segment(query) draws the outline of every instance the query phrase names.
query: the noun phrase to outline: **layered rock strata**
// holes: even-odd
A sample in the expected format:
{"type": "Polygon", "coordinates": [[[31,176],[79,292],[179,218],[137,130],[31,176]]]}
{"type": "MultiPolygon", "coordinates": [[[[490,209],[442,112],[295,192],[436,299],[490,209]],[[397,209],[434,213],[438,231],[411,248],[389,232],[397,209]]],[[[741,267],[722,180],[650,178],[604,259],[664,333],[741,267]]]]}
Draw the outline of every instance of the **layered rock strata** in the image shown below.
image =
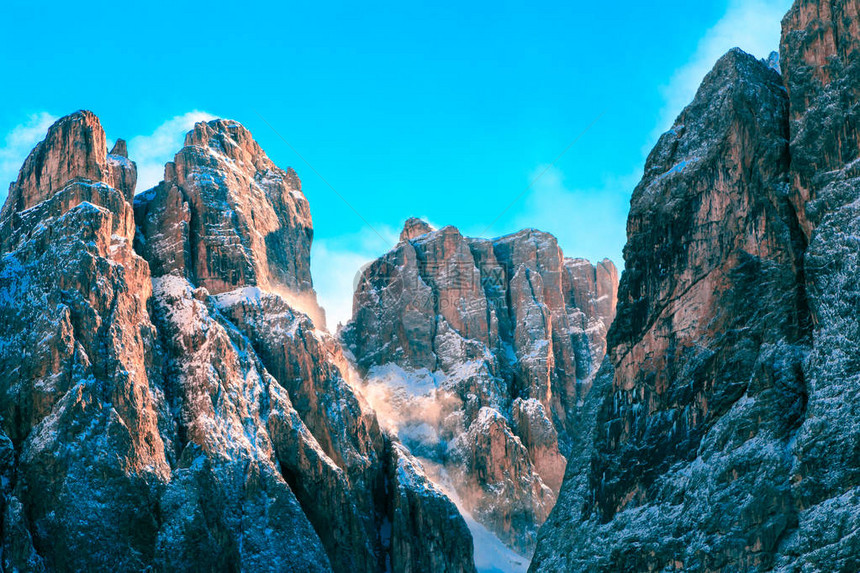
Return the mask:
{"type": "Polygon", "coordinates": [[[633,194],[617,319],[609,335],[609,355],[584,409],[592,438],[574,451],[556,509],[544,527],[532,567],[533,571],[610,570],[760,571],[853,570],[858,567],[858,458],[851,453],[860,442],[853,412],[858,379],[857,348],[857,200],[860,195],[857,136],[860,28],[857,1],[797,1],[784,20],[780,64],[760,62],[736,49],[721,59],[705,80],[696,97],[648,158],[644,178],[633,194]]]}
{"type": "Polygon", "coordinates": [[[243,126],[223,120],[197,124],[161,184],[132,203],[136,170],[120,140],[108,154],[103,130],[94,114],[80,111],[57,122],[27,159],[0,216],[0,457],[2,568],[17,571],[154,570],[421,571],[428,562],[438,571],[474,572],[471,537],[452,502],[434,490],[416,461],[379,428],[375,415],[350,388],[346,363],[335,340],[295,306],[304,302],[316,309],[307,261],[313,227],[297,176],[274,167],[243,126]]]}
{"type": "Polygon", "coordinates": [[[536,529],[547,517],[563,477],[567,451],[575,438],[569,431],[605,350],[606,331],[613,318],[618,274],[609,260],[594,266],[583,260],[565,259],[553,236],[532,229],[494,240],[470,239],[451,226],[435,231],[424,221],[411,218],[404,227],[399,245],[364,270],[354,297],[354,317],[340,334],[368,381],[363,391],[384,420],[414,453],[443,466],[456,490],[464,511],[472,514],[510,546],[526,554],[533,546],[536,529]]]}

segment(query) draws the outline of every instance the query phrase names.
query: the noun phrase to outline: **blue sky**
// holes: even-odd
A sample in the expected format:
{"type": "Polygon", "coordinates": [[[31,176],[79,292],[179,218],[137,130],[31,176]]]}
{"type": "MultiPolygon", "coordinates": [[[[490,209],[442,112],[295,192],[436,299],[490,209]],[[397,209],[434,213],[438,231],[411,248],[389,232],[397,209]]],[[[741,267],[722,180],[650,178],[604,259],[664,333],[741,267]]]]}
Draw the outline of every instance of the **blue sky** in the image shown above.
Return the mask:
{"type": "Polygon", "coordinates": [[[0,75],[6,80],[0,100],[0,200],[27,153],[55,118],[85,107],[100,116],[109,138],[125,137],[141,172],[140,192],[159,181],[163,165],[179,149],[183,134],[197,120],[218,116],[236,119],[248,127],[277,164],[294,167],[302,179],[315,222],[314,281],[333,324],[349,317],[353,277],[361,264],[391,248],[406,217],[423,216],[438,226],[454,224],[467,234],[495,236],[531,226],[555,233],[567,257],[612,258],[620,267],[628,202],[649,149],[691,97],[703,76],[722,53],[737,45],[763,58],[778,46],[780,19],[790,5],[790,0],[704,0],[693,7],[686,1],[547,2],[269,3],[121,3],[7,2],[0,8],[7,23],[0,38],[0,75]],[[346,205],[266,123],[274,127],[353,207],[346,205]],[[575,140],[569,151],[553,164],[554,159],[575,140]]]}

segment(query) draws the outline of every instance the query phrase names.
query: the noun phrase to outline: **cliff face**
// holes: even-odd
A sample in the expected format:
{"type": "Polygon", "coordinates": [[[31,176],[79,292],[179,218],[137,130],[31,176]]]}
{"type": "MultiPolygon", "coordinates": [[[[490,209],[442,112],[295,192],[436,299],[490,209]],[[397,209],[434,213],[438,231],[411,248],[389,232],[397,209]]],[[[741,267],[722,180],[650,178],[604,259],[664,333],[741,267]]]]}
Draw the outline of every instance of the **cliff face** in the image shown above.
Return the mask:
{"type": "Polygon", "coordinates": [[[663,571],[855,570],[858,566],[858,431],[853,412],[857,383],[857,258],[858,138],[858,2],[797,2],[783,22],[782,77],[766,64],[736,50],[726,55],[706,78],[695,99],[652,152],[632,200],[617,318],[609,335],[609,354],[583,410],[592,434],[588,443],[574,449],[556,509],[543,529],[532,567],[535,571],[604,570],[663,571]]]}
{"type": "Polygon", "coordinates": [[[143,237],[148,238],[139,246],[156,275],[175,272],[214,293],[229,291],[244,285],[251,285],[270,290],[309,296],[310,302],[315,305],[309,265],[313,231],[308,202],[301,191],[301,183],[292,168],[285,171],[274,165],[244,127],[234,121],[217,120],[210,122],[200,122],[186,135],[185,146],[165,168],[165,179],[160,185],[137,199],[138,223],[143,237]]]}
{"type": "Polygon", "coordinates": [[[609,260],[593,266],[586,261],[565,259],[552,236],[531,230],[491,241],[464,237],[452,226],[434,232],[426,222],[411,218],[406,224],[397,247],[365,269],[354,295],[354,317],[341,334],[367,380],[362,393],[412,452],[437,464],[460,500],[460,506],[516,550],[527,553],[533,547],[536,529],[549,513],[562,480],[567,452],[574,437],[569,431],[605,350],[606,330],[614,315],[617,273],[609,260]]]}
{"type": "Polygon", "coordinates": [[[347,365],[335,340],[295,305],[307,302],[312,313],[316,308],[308,270],[312,222],[296,175],[274,167],[244,127],[228,120],[197,124],[160,185],[132,202],[136,170],[120,143],[108,155],[103,131],[93,113],[80,112],[59,120],[28,158],[0,216],[0,368],[2,560],[4,570],[200,570],[379,571],[421,571],[428,562],[438,571],[473,572],[471,536],[451,500],[434,490],[417,462],[380,428],[375,415],[349,386],[347,365]]]}
{"type": "Polygon", "coordinates": [[[843,205],[856,187],[857,172],[850,169],[858,156],[860,137],[857,127],[860,112],[857,108],[860,68],[857,55],[860,50],[860,5],[855,1],[796,1],[784,20],[780,52],[786,87],[790,101],[792,198],[808,238],[826,216],[843,205]]]}
{"type": "Polygon", "coordinates": [[[790,102],[790,113],[792,194],[809,240],[804,267],[814,327],[812,348],[805,368],[808,396],[807,415],[792,447],[792,492],[799,510],[799,526],[787,541],[779,564],[788,569],[795,567],[850,570],[860,568],[860,430],[856,415],[860,382],[860,245],[860,115],[860,1],[797,1],[783,21],[782,56],[790,102]]]}
{"type": "MultiPolygon", "coordinates": [[[[126,193],[112,186],[103,131],[92,113],[79,113],[59,121],[28,157],[2,211],[0,277],[0,391],[3,440],[7,458],[3,478],[3,559],[5,568],[79,570],[92,566],[134,568],[153,555],[158,528],[152,493],[171,473],[159,424],[162,403],[157,389],[160,377],[155,350],[157,336],[145,306],[152,290],[147,265],[132,249],[133,215],[126,193]]],[[[133,174],[134,165],[117,159],[133,174]]]]}
{"type": "Polygon", "coordinates": [[[558,509],[533,565],[536,569],[559,570],[592,564],[601,569],[656,570],[672,567],[694,570],[769,566],[777,544],[796,517],[790,498],[788,443],[805,410],[805,389],[801,366],[807,313],[802,289],[798,286],[803,237],[788,199],[787,99],[779,75],[765,64],[737,50],[720,59],[695,98],[651,154],[632,200],[617,316],[609,337],[610,359],[600,375],[603,402],[598,406],[593,449],[580,455],[571,472],[587,472],[580,480],[569,476],[558,509]],[[577,534],[561,540],[563,515],[575,517],[577,534]]]}

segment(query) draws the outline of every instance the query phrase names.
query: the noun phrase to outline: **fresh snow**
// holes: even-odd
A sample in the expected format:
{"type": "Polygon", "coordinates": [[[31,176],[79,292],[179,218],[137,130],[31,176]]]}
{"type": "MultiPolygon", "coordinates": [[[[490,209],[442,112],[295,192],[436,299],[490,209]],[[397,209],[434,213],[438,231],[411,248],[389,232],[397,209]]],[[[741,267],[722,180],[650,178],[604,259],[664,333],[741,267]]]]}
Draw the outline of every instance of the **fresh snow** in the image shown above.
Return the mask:
{"type": "Polygon", "coordinates": [[[422,458],[421,462],[429,479],[438,486],[444,494],[454,502],[469,528],[473,538],[475,567],[478,573],[526,573],[530,563],[530,557],[524,557],[511,550],[496,536],[489,529],[477,522],[465,508],[463,503],[456,491],[446,470],[438,464],[422,458]]]}

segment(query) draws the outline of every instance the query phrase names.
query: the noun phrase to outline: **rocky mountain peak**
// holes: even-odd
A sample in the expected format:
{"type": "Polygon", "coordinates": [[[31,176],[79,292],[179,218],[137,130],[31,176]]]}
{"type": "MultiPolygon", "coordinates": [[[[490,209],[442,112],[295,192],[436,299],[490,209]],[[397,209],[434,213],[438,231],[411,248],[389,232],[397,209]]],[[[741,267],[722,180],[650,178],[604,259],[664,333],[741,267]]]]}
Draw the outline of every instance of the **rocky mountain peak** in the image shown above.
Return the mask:
{"type": "Polygon", "coordinates": [[[84,201],[109,212],[113,233],[131,240],[134,230],[130,201],[134,193],[137,175],[136,165],[124,157],[107,153],[105,133],[97,117],[90,111],[79,111],[57,120],[49,129],[44,139],[36,145],[23,164],[16,181],[11,184],[8,196],[0,214],[0,246],[11,248],[13,243],[48,217],[59,217],[84,201]]]}
{"type": "Polygon", "coordinates": [[[768,57],[765,61],[768,67],[780,74],[782,73],[780,62],[780,56],[778,51],[772,51],[768,57]]]}
{"type": "Polygon", "coordinates": [[[403,229],[400,234],[400,241],[410,241],[422,235],[432,232],[434,229],[425,221],[419,218],[411,217],[405,223],[403,229]]]}
{"type": "Polygon", "coordinates": [[[91,111],[79,111],[59,119],[50,127],[46,136],[31,152],[23,164],[16,181],[11,184],[8,197],[0,215],[0,220],[8,219],[13,213],[20,213],[48,199],[75,180],[104,183],[121,191],[129,202],[133,196],[136,177],[136,167],[130,162],[113,160],[107,152],[105,133],[97,117],[91,111]]]}
{"type": "Polygon", "coordinates": [[[109,154],[118,157],[128,158],[127,142],[123,139],[117,139],[109,154]]]}
{"type": "Polygon", "coordinates": [[[228,119],[216,119],[214,120],[197,122],[191,130],[186,134],[184,143],[185,147],[195,147],[210,148],[213,152],[223,154],[238,163],[248,163],[255,166],[257,161],[270,163],[267,156],[247,129],[237,121],[228,119]]]}
{"type": "Polygon", "coordinates": [[[135,170],[120,139],[108,155],[103,131],[92,113],[82,111],[57,122],[27,160],[0,221],[0,465],[0,569],[35,571],[128,570],[280,570],[414,573],[427,570],[474,573],[472,538],[454,504],[431,483],[420,464],[381,428],[374,413],[346,381],[351,372],[339,346],[309,308],[316,304],[309,276],[310,216],[296,173],[273,165],[241,124],[222,120],[197,124],[160,185],[135,198],[137,229],[131,202],[135,170]]]}
{"type": "Polygon", "coordinates": [[[155,188],[138,197],[135,202],[142,249],[152,266],[155,276],[172,273],[187,277],[214,294],[244,286],[256,286],[289,292],[300,306],[304,303],[310,314],[321,317],[313,290],[310,272],[310,253],[313,231],[309,206],[295,171],[281,169],[273,164],[248,131],[235,120],[218,120],[198,122],[185,138],[185,146],[165,168],[165,179],[155,188]]]}
{"type": "Polygon", "coordinates": [[[554,513],[543,529],[531,570],[733,571],[856,570],[858,563],[858,461],[843,445],[860,443],[860,425],[853,414],[860,377],[855,366],[860,316],[848,301],[858,297],[860,213],[857,129],[860,110],[860,1],[797,0],[783,21],[779,76],[774,65],[733,50],[717,63],[692,102],[654,148],[632,199],[617,315],[609,336],[609,356],[582,411],[591,436],[571,452],[567,475],[554,513]]]}
{"type": "Polygon", "coordinates": [[[354,317],[341,333],[366,378],[363,391],[388,428],[442,476],[462,508],[514,550],[527,554],[533,547],[536,529],[549,514],[562,480],[566,453],[575,437],[578,401],[585,395],[606,348],[606,332],[614,314],[618,274],[609,260],[595,265],[581,259],[565,259],[554,236],[532,229],[491,240],[466,237],[453,225],[435,231],[421,219],[408,220],[397,246],[365,269],[354,295],[354,317]]]}

